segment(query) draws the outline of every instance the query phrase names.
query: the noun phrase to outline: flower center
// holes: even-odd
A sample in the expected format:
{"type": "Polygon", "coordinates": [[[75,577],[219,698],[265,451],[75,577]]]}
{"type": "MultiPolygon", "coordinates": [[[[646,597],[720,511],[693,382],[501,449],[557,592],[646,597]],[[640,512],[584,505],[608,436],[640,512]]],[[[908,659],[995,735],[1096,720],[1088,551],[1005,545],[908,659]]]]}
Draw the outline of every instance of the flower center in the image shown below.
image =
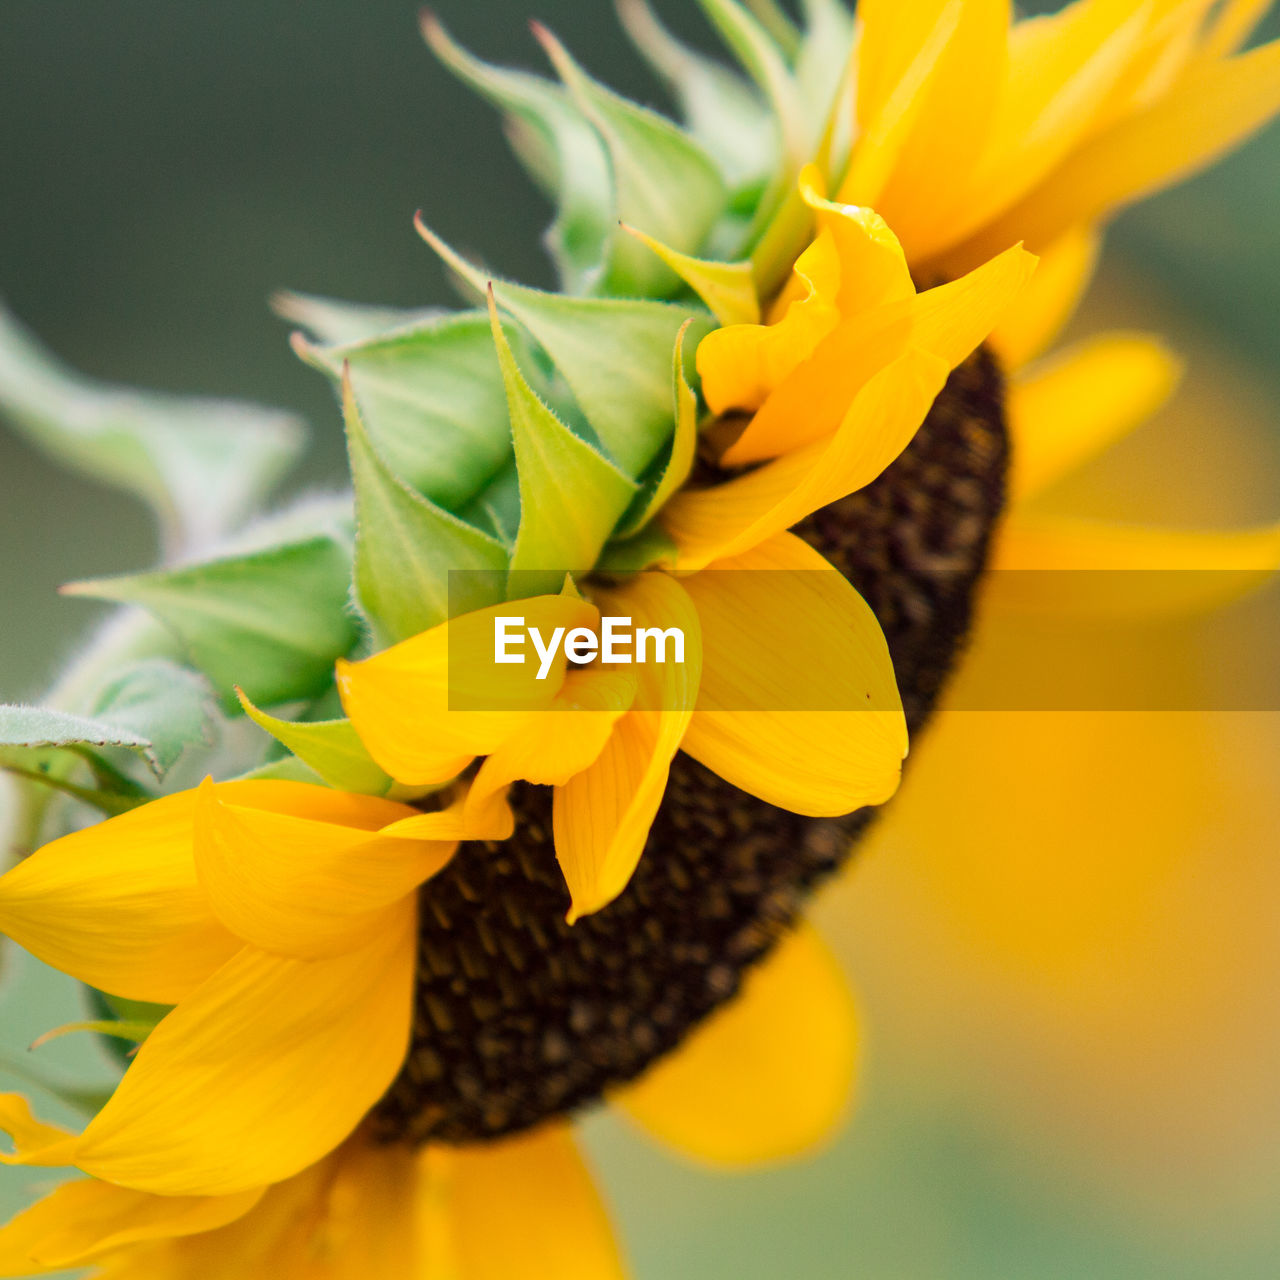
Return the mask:
{"type": "MultiPolygon", "coordinates": [[[[512,793],[518,824],[513,839],[500,845],[468,844],[422,890],[413,1042],[404,1069],[375,1111],[375,1125],[388,1140],[466,1142],[502,1136],[597,1100],[608,1089],[635,1077],[738,991],[743,976],[792,924],[812,889],[841,866],[875,813],[869,808],[837,820],[814,820],[787,813],[742,793],[685,755],[678,755],[643,857],[627,890],[611,906],[570,926],[564,922],[569,901],[551,844],[551,789],[524,785],[512,793]]],[[[811,516],[797,531],[849,578],[876,612],[888,641],[912,733],[925,725],[966,637],[992,530],[1003,506],[1007,456],[1002,375],[994,358],[983,349],[954,372],[911,446],[874,484],[811,516]]]]}

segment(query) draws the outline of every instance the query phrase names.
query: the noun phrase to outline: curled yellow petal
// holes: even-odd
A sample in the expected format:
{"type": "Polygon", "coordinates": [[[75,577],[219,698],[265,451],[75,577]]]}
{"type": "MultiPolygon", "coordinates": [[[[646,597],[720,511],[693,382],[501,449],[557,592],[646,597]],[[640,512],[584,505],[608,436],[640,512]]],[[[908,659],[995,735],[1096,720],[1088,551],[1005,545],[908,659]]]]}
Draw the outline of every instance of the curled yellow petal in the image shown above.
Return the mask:
{"type": "Polygon", "coordinates": [[[806,204],[815,212],[820,230],[829,234],[835,247],[839,270],[839,289],[835,299],[842,316],[848,317],[879,306],[912,298],[916,292],[905,256],[897,237],[883,218],[869,208],[828,200],[821,172],[816,165],[808,165],[800,176],[800,191],[806,204]]]}
{"type": "Polygon", "coordinates": [[[737,324],[712,331],[699,344],[696,361],[704,396],[713,412],[723,413],[733,409],[751,411],[760,407],[770,395],[813,351],[841,319],[836,303],[842,270],[834,237],[829,232],[820,234],[795,263],[792,276],[799,288],[787,292],[780,317],[772,324],[737,324]]]}
{"type": "Polygon", "coordinates": [[[638,627],[681,628],[685,637],[685,662],[648,663],[636,668],[639,676],[636,707],[618,719],[595,762],[555,789],[553,804],[555,851],[572,898],[570,921],[603,908],[626,887],[644,849],[650,827],[664,793],[670,765],[687,728],[697,694],[702,661],[699,618],[681,584],[661,573],[642,574],[626,587],[606,597],[606,606],[621,616],[631,616],[638,627]]]}
{"type": "Polygon", "coordinates": [[[926,352],[910,350],[872,378],[857,395],[833,437],[816,442],[712,488],[683,490],[669,502],[660,519],[679,549],[678,567],[683,570],[700,569],[716,559],[737,555],[787,529],[812,512],[872,482],[909,444],[946,380],[949,368],[943,360],[926,352]]]}
{"type": "Polygon", "coordinates": [[[715,1167],[753,1166],[797,1157],[831,1140],[852,1100],[858,1052],[858,1018],[849,986],[835,958],[810,927],[802,926],[746,977],[741,994],[710,1017],[688,1040],[613,1100],[648,1133],[687,1156],[715,1167]]]}
{"type": "Polygon", "coordinates": [[[939,357],[952,369],[969,356],[999,322],[1036,268],[1036,258],[1015,245],[962,277],[905,300],[874,308],[838,325],[776,388],[736,442],[723,453],[726,465],[737,466],[780,455],[831,435],[840,425],[860,391],[911,347],[939,357]]]}

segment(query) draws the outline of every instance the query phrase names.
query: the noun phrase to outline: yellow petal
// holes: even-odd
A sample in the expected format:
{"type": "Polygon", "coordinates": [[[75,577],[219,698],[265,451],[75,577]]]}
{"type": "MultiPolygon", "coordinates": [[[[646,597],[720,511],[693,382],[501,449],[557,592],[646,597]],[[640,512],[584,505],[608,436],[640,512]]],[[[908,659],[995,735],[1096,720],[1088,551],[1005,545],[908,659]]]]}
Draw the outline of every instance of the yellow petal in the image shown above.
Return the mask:
{"type": "Polygon", "coordinates": [[[927,88],[944,58],[965,11],[965,0],[933,0],[904,6],[894,0],[864,0],[859,10],[862,26],[857,55],[857,120],[860,131],[838,197],[841,201],[864,205],[878,205],[881,195],[929,97],[927,88]]]}
{"type": "Polygon", "coordinates": [[[248,1213],[263,1194],[258,1188],[232,1196],[202,1197],[161,1197],[92,1180],[76,1180],[62,1185],[0,1229],[0,1276],[19,1276],[83,1266],[115,1250],[146,1241],[192,1235],[218,1229],[248,1213]]]}
{"type": "MultiPolygon", "coordinates": [[[[1007,80],[1008,36],[1011,15],[1009,0],[964,0],[955,27],[912,106],[912,118],[882,190],[873,201],[910,249],[934,235],[940,224],[954,223],[956,205],[966,191],[1007,80]]],[[[860,70],[876,56],[873,46],[860,50],[860,70]]],[[[864,19],[869,35],[874,18],[885,19],[879,4],[864,19]]],[[[890,6],[890,21],[901,26],[904,5],[890,6]]],[[[932,5],[912,5],[912,9],[946,11],[937,1],[932,5]]]]}
{"type": "Polygon", "coordinates": [[[820,234],[795,263],[793,277],[800,287],[794,295],[789,291],[782,316],[770,325],[739,324],[712,331],[699,344],[696,361],[704,396],[712,411],[719,414],[734,409],[749,411],[756,409],[807,358],[840,320],[836,300],[841,278],[841,265],[834,237],[829,232],[820,234]]]}
{"type": "Polygon", "coordinates": [[[1006,244],[997,255],[962,276],[919,295],[913,310],[912,344],[943,358],[952,369],[967,359],[1003,319],[1037,269],[1038,259],[1019,244],[1006,244]]]}
{"type": "Polygon", "coordinates": [[[636,696],[637,680],[635,669],[607,669],[597,667],[569,672],[559,696],[549,709],[538,714],[486,759],[467,794],[467,811],[476,826],[492,823],[486,809],[515,781],[522,780],[543,785],[561,786],[593,763],[600,756],[619,718],[628,711],[636,696]]]}
{"type": "Polygon", "coordinates": [[[1253,590],[1280,570],[1280,525],[1234,531],[1151,528],[1063,518],[1019,516],[1008,520],[995,546],[994,569],[1032,571],[991,574],[991,604],[1033,612],[1098,614],[1126,617],[1159,617],[1216,608],[1253,590]]]}
{"type": "Polygon", "coordinates": [[[62,1129],[39,1121],[32,1114],[29,1103],[21,1094],[0,1094],[0,1129],[12,1139],[15,1148],[12,1154],[0,1153],[0,1163],[12,1165],[32,1165],[55,1167],[70,1164],[74,1156],[77,1137],[62,1129]]]}
{"type": "MultiPolygon", "coordinates": [[[[415,1274],[409,1264],[383,1271],[346,1269],[351,1253],[359,1253],[359,1244],[348,1237],[351,1224],[341,1223],[348,1230],[335,1231],[334,1219],[348,1216],[334,1202],[342,1189],[344,1199],[357,1200],[356,1189],[341,1184],[351,1153],[366,1146],[356,1138],[334,1153],[296,1176],[269,1187],[252,1210],[235,1221],[209,1233],[130,1248],[106,1259],[94,1280],[186,1280],[238,1280],[269,1276],[279,1280],[349,1280],[415,1274]]],[[[385,1176],[373,1179],[370,1189],[378,1198],[376,1207],[361,1197],[358,1208],[377,1215],[369,1227],[391,1229],[383,1214],[397,1209],[412,1222],[412,1215],[405,1213],[405,1200],[413,1195],[412,1156],[406,1149],[380,1148],[397,1171],[407,1174],[403,1189],[390,1186],[385,1176]]]]}
{"type": "Polygon", "coordinates": [[[1227,56],[1243,46],[1271,7],[1272,0],[1226,0],[1219,8],[1213,25],[1203,43],[1200,53],[1205,59],[1214,59],[1227,56]]]}
{"type": "MultiPolygon", "coordinates": [[[[456,842],[383,837],[347,826],[229,804],[219,798],[215,785],[207,780],[199,790],[194,839],[197,874],[214,911],[225,926],[243,940],[267,952],[304,958],[335,956],[371,941],[377,930],[385,926],[384,911],[446,865],[456,849],[456,842]]],[[[407,806],[395,806],[399,818],[413,818],[416,813],[407,806]]]]}
{"type": "Polygon", "coordinates": [[[698,704],[682,748],[735,786],[782,808],[809,815],[838,815],[887,800],[896,789],[907,748],[907,732],[887,645],[875,616],[853,587],[813,549],[792,534],[781,534],[761,546],[684,580],[703,628],[704,666],[698,704]]]}
{"type": "Polygon", "coordinates": [[[740,1167],[785,1160],[805,1154],[831,1139],[851,1105],[858,1053],[858,1017],[848,984],[836,960],[811,927],[802,926],[746,978],[742,992],[693,1033],[685,1043],[613,1099],[652,1136],[695,1160],[718,1167],[740,1167]]]}
{"type": "Polygon", "coordinates": [[[1150,8],[1146,33],[1139,49],[1120,78],[1108,102],[1098,115],[1094,128],[1098,132],[1132,111],[1146,106],[1166,95],[1195,59],[1202,40],[1205,16],[1217,0],[1162,0],[1150,8]]]}
{"type": "Polygon", "coordinates": [[[168,1195],[229,1194],[288,1178],[334,1149],[356,1126],[389,1085],[402,1064],[409,1038],[414,967],[416,910],[412,901],[390,910],[377,940],[358,951],[332,959],[309,961],[277,957],[247,947],[163,1020],[141,1048],[111,1099],[83,1133],[76,1162],[86,1172],[121,1185],[168,1195]]]}
{"type": "Polygon", "coordinates": [[[455,1148],[431,1148],[424,1154],[424,1216],[433,1220],[432,1249],[419,1275],[451,1280],[623,1280],[624,1272],[608,1218],[591,1174],[576,1149],[568,1126],[555,1124],[493,1144],[455,1148]]]}
{"type": "Polygon", "coordinates": [[[943,360],[927,353],[912,349],[868,381],[856,397],[833,438],[821,440],[711,488],[686,490],[674,496],[662,513],[661,521],[678,546],[680,570],[696,570],[719,558],[736,555],[793,526],[810,513],[870,483],[899,456],[921,425],[950,370],[943,360]]]}
{"type": "Polygon", "coordinates": [[[840,325],[780,384],[722,460],[733,467],[781,455],[828,436],[838,428],[860,390],[912,346],[937,356],[954,369],[978,347],[1005,313],[1035,269],[1036,259],[1016,245],[959,279],[927,291],[911,299],[872,310],[840,325]]]}
{"type": "Polygon", "coordinates": [[[703,301],[722,325],[757,324],[761,317],[751,263],[744,261],[726,262],[700,259],[678,252],[640,230],[623,224],[624,229],[648,247],[680,277],[703,301]]]}
{"type": "Polygon", "coordinates": [[[1008,368],[1017,369],[1045,351],[1071,318],[1093,275],[1101,243],[1099,232],[1092,228],[1078,227],[1067,232],[1040,254],[1039,264],[1034,274],[1012,303],[990,337],[991,343],[1008,368]]]}
{"type": "Polygon", "coordinates": [[[1122,206],[1190,175],[1245,139],[1280,110],[1280,40],[1225,61],[1211,63],[1186,76],[1167,96],[1080,146],[1034,190],[951,256],[956,265],[984,257],[994,248],[1022,238],[1033,250],[1052,243],[1070,227],[1095,224],[1122,206]]]}
{"type": "Polygon", "coordinates": [[[514,821],[509,809],[504,803],[494,801],[479,807],[469,803],[469,792],[464,790],[448,808],[414,815],[382,829],[379,834],[383,838],[455,843],[472,840],[491,841],[508,839],[514,821]]]}
{"type": "Polygon", "coordinates": [[[1007,410],[1013,439],[1012,489],[1016,499],[1025,500],[1099,453],[1147,420],[1172,395],[1182,370],[1178,361],[1158,339],[1136,334],[1108,334],[1071,347],[1010,384],[1007,410]]]}
{"type": "MultiPolygon", "coordinates": [[[[1086,136],[1094,120],[1110,100],[1134,59],[1141,54],[1151,9],[1128,0],[1082,0],[1056,13],[1019,23],[1014,31],[1008,81],[989,135],[984,159],[976,166],[963,207],[963,216],[940,229],[936,238],[913,245],[913,251],[923,258],[968,235],[1030,190],[1086,136]]],[[[1027,237],[1020,233],[1004,241],[998,248],[1027,237]]]]}
{"type": "Polygon", "coordinates": [[[681,628],[685,637],[685,661],[639,664],[636,708],[618,719],[597,760],[554,791],[553,824],[557,857],[571,895],[570,923],[607,905],[626,887],[643,851],[651,824],[663,797],[671,763],[687,727],[695,703],[702,662],[698,614],[680,584],[660,573],[641,574],[626,587],[603,597],[606,605],[616,615],[631,617],[637,627],[681,628]]]}
{"type": "Polygon", "coordinates": [[[0,878],[0,930],[45,962],[97,988],[125,998],[171,1004],[185,996],[229,958],[242,944],[216,919],[198,883],[192,857],[193,791],[149,803],[134,811],[45,845],[0,878]]]}
{"type": "Polygon", "coordinates": [[[477,755],[489,754],[520,726],[529,711],[547,707],[557,694],[566,664],[561,646],[545,680],[537,680],[538,663],[526,642],[524,664],[495,664],[494,618],[519,617],[548,637],[558,628],[595,627],[599,615],[592,605],[571,595],[537,597],[499,605],[460,617],[363,661],[337,663],[337,683],[345,710],[376,763],[403,784],[424,785],[453,778],[477,755]]]}
{"type": "Polygon", "coordinates": [[[838,258],[840,283],[836,301],[842,316],[848,317],[876,307],[913,298],[916,292],[905,257],[897,237],[883,218],[869,208],[827,200],[825,186],[820,169],[810,164],[800,175],[800,190],[805,203],[816,212],[819,229],[830,233],[838,258]]]}
{"type": "Polygon", "coordinates": [[[329,1259],[331,1270],[322,1272],[323,1280],[409,1280],[432,1275],[422,1268],[418,1206],[421,1157],[407,1147],[355,1139],[339,1155],[337,1171],[328,1194],[327,1219],[317,1252],[329,1259]]]}

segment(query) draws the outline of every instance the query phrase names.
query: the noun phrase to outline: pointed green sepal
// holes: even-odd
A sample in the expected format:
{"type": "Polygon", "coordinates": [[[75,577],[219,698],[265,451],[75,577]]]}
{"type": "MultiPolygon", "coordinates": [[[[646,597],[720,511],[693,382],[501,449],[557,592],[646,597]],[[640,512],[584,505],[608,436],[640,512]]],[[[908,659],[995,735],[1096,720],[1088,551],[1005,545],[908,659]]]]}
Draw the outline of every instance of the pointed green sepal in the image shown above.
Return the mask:
{"type": "Polygon", "coordinates": [[[764,24],[735,0],[699,0],[700,6],[744,69],[765,96],[776,118],[787,163],[794,172],[809,158],[807,151],[811,131],[806,121],[803,103],[798,86],[783,52],[764,24]]]}
{"type": "Polygon", "coordinates": [[[753,86],[727,67],[677,40],[660,21],[647,0],[617,0],[618,13],[629,36],[657,74],[665,81],[679,103],[688,132],[719,165],[727,184],[735,191],[763,185],[776,167],[778,132],[772,112],[753,86]]]}
{"type": "MultiPolygon", "coordinates": [[[[369,340],[338,346],[315,346],[296,334],[293,343],[300,356],[341,384],[344,368],[348,368],[366,432],[380,457],[398,478],[446,510],[456,511],[494,478],[511,456],[504,387],[494,356],[487,315],[478,312],[449,315],[369,340]]],[[[510,338],[522,350],[524,337],[512,332],[510,338]]]]}
{"type": "Polygon", "coordinates": [[[343,405],[357,513],[354,577],[357,598],[368,616],[380,645],[392,644],[446,622],[450,613],[449,570],[485,570],[489,572],[467,576],[473,590],[458,597],[466,611],[496,602],[485,584],[492,583],[507,566],[507,550],[501,543],[423,497],[395,475],[373,446],[363,422],[350,377],[343,379],[343,405]]]}
{"type": "Polygon", "coordinates": [[[156,514],[167,544],[175,550],[205,547],[249,516],[299,454],[304,439],[301,424],[289,415],[255,406],[211,399],[185,398],[109,387],[79,376],[56,361],[4,311],[0,309],[0,410],[34,445],[76,471],[142,498],[156,514]]]}
{"type": "Polygon", "coordinates": [[[397,785],[373,760],[348,719],[309,722],[284,720],[262,711],[242,695],[240,701],[246,715],[317,774],[326,783],[335,789],[367,795],[386,796],[397,785]]]}
{"type": "Polygon", "coordinates": [[[806,116],[816,129],[834,108],[844,86],[850,91],[847,102],[848,119],[852,119],[854,107],[852,98],[853,62],[850,52],[856,49],[854,17],[840,0],[803,0],[805,28],[800,46],[794,60],[794,77],[806,116]]]}
{"type": "Polygon", "coordinates": [[[350,547],[327,535],[173,569],[73,584],[62,589],[66,594],[139,605],[151,611],[178,636],[196,667],[208,677],[227,711],[238,710],[234,687],[240,684],[257,703],[273,704],[316,695],[331,678],[334,660],[349,653],[359,638],[359,625],[348,606],[351,568],[350,547]]]}
{"type": "MultiPolygon", "coordinates": [[[[670,392],[670,353],[681,327],[692,318],[688,341],[694,345],[715,327],[712,316],[700,310],[660,302],[597,298],[571,298],[497,280],[467,261],[418,219],[416,228],[447,265],[483,297],[491,284],[499,308],[519,321],[551,357],[604,448],[625,473],[635,478],[643,474],[670,439],[672,428],[670,392]]],[[[653,256],[638,243],[636,249],[653,256]]]]}
{"type": "Polygon", "coordinates": [[[703,301],[723,326],[739,324],[759,324],[760,310],[751,262],[747,261],[723,262],[697,258],[679,253],[643,232],[624,225],[625,229],[666,263],[703,301]]]}
{"type": "Polygon", "coordinates": [[[686,481],[694,466],[698,434],[698,411],[697,398],[686,379],[684,340],[688,328],[686,324],[677,339],[672,360],[673,410],[676,425],[669,456],[664,466],[640,494],[631,511],[618,527],[617,534],[620,539],[629,538],[647,526],[670,498],[686,481]]]}
{"type": "Polygon", "coordinates": [[[324,781],[317,772],[294,755],[288,754],[235,776],[234,781],[276,781],[297,782],[313,785],[324,785],[324,781]]]}
{"type": "MultiPolygon", "coordinates": [[[[552,33],[534,23],[534,31],[572,97],[603,138],[609,154],[614,181],[616,216],[685,253],[697,253],[703,246],[728,202],[728,192],[716,163],[696,141],[668,119],[619,96],[586,74],[552,33]]],[[[668,269],[645,254],[637,254],[625,239],[617,239],[604,288],[610,294],[660,295],[670,290],[674,282],[668,269]]]]}
{"type": "Polygon", "coordinates": [[[585,441],[576,435],[538,398],[523,375],[508,344],[491,294],[492,331],[506,387],[521,501],[521,517],[510,566],[513,575],[518,574],[522,595],[559,591],[567,573],[592,569],[614,527],[637,493],[637,485],[585,441]]]}
{"type": "Polygon", "coordinates": [[[557,218],[546,234],[546,244],[558,267],[563,287],[572,292],[588,292],[598,283],[615,233],[616,216],[608,157],[598,133],[573,105],[563,88],[536,75],[488,65],[460,48],[433,14],[423,14],[422,33],[435,54],[458,77],[504,112],[511,145],[534,180],[557,206],[557,218]]]}

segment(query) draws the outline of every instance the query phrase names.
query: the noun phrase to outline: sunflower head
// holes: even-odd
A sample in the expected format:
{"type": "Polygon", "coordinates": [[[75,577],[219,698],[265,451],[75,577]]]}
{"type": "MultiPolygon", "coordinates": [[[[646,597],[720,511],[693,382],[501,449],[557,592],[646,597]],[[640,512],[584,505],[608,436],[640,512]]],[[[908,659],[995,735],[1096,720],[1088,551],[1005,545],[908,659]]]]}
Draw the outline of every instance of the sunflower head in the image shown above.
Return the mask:
{"type": "MultiPolygon", "coordinates": [[[[1055,15],[1016,21],[1002,0],[861,4],[858,24],[837,0],[809,0],[799,25],[769,1],[700,0],[737,66],[720,65],[672,38],[642,0],[623,0],[624,25],[681,107],[678,122],[612,93],[540,27],[550,77],[485,65],[427,16],[423,34],[446,66],[501,110],[516,155],[557,208],[546,240],[562,286],[547,292],[501,277],[416,224],[468,301],[463,310],[399,315],[318,299],[284,298],[298,355],[332,379],[345,420],[353,494],[231,530],[275,456],[228,498],[174,566],[73,589],[150,611],[166,630],[130,623],[107,636],[57,711],[5,710],[5,765],[117,816],[48,845],[0,881],[0,923],[34,951],[114,999],[159,1004],[121,1087],[81,1136],[26,1129],[17,1159],[77,1166],[143,1196],[214,1197],[210,1223],[239,1221],[262,1191],[318,1176],[358,1129],[355,1149],[508,1139],[637,1079],[733,998],[897,786],[909,740],[935,709],[968,631],[996,530],[1008,502],[1088,451],[1009,430],[1028,402],[1020,369],[1068,315],[1092,264],[1095,226],[1117,206],[1209,158],[1280,106],[1275,46],[1234,57],[1256,5],[1080,0],[1055,15]],[[620,617],[687,642],[678,660],[631,664],[606,657],[607,623],[620,617]],[[556,637],[541,666],[509,672],[489,640],[510,613],[556,637]],[[151,766],[233,778],[163,795],[124,752],[151,766]],[[205,1092],[221,1099],[195,1122],[187,1114],[205,1092]]],[[[118,477],[124,454],[148,459],[145,490],[201,498],[201,449],[177,445],[146,412],[122,435],[118,399],[70,387],[41,365],[27,417],[70,424],[50,443],[118,477]]],[[[27,835],[50,820],[31,800],[27,835]]]]}

